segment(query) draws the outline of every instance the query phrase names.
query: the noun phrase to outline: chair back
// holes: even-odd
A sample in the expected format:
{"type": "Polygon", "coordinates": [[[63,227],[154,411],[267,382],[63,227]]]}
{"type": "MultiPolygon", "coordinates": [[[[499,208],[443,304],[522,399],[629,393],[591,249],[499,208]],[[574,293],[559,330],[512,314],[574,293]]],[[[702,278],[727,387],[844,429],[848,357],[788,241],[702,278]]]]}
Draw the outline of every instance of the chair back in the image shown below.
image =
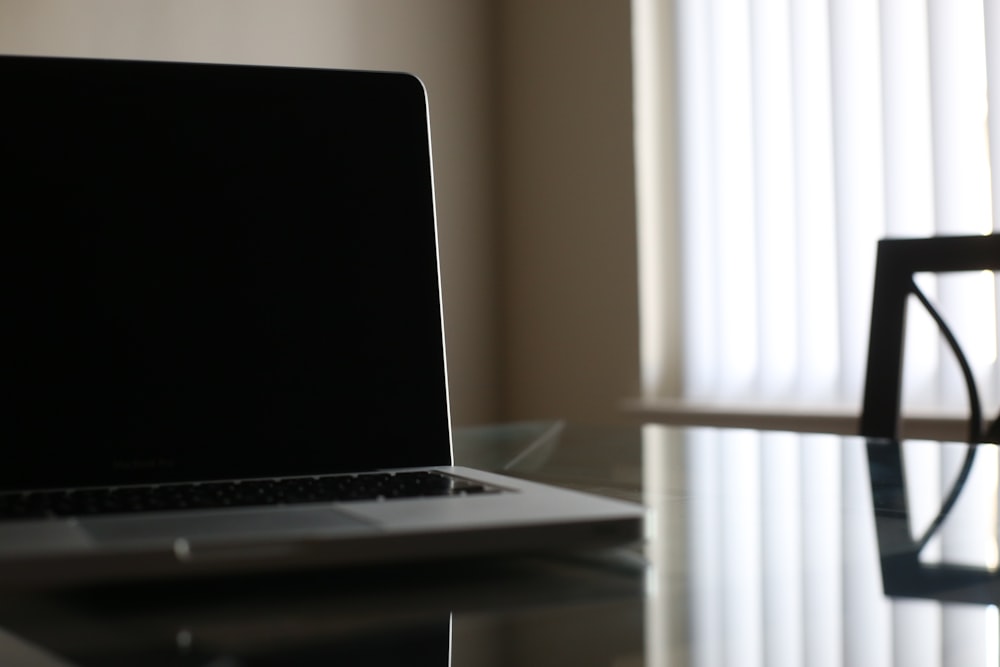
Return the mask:
{"type": "Polygon", "coordinates": [[[883,239],[878,244],[867,366],[860,429],[860,434],[871,437],[899,438],[904,339],[907,304],[911,295],[916,296],[934,319],[961,367],[969,395],[970,410],[968,442],[998,441],[1000,425],[996,422],[984,431],[979,396],[970,367],[956,339],[940,315],[916,284],[914,277],[919,271],[936,273],[1000,269],[1000,234],[973,236],[945,236],[911,239],[883,239]]]}

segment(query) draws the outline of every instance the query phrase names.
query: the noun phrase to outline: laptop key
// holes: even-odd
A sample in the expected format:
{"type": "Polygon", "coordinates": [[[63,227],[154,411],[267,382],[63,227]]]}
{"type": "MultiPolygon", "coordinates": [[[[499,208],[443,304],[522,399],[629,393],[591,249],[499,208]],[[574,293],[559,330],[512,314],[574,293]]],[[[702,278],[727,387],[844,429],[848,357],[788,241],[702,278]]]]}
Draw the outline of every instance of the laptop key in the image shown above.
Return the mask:
{"type": "Polygon", "coordinates": [[[59,491],[0,493],[0,519],[24,519],[141,512],[327,502],[344,502],[440,496],[457,496],[496,492],[500,490],[467,480],[431,471],[377,473],[272,479],[83,489],[59,491]]]}

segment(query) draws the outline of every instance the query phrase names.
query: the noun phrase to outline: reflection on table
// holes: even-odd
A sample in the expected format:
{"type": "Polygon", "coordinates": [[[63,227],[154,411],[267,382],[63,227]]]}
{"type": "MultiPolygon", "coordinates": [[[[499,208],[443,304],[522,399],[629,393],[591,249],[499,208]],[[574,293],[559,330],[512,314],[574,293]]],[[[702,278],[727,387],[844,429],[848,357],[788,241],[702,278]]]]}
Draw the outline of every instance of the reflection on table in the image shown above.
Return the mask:
{"type": "Polygon", "coordinates": [[[981,445],[953,505],[938,526],[935,521],[969,455],[964,445],[926,442],[895,443],[825,435],[710,429],[581,425],[553,421],[458,430],[455,442],[457,462],[644,502],[651,510],[648,541],[637,548],[598,553],[463,561],[282,576],[243,577],[3,595],[0,599],[0,665],[303,665],[354,662],[418,665],[767,665],[975,665],[1000,663],[997,572],[997,447],[981,445]]]}

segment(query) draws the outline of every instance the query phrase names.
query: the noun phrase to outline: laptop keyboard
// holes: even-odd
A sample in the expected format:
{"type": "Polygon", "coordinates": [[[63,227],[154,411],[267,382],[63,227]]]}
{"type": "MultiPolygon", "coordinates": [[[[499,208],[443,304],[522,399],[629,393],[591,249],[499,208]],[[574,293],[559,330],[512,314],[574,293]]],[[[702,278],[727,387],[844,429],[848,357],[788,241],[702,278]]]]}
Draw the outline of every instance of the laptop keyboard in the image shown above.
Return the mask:
{"type": "Polygon", "coordinates": [[[386,500],[432,496],[459,496],[499,492],[495,487],[433,471],[404,472],[211,482],[6,493],[0,494],[0,519],[26,519],[177,510],[373,500],[386,500]]]}

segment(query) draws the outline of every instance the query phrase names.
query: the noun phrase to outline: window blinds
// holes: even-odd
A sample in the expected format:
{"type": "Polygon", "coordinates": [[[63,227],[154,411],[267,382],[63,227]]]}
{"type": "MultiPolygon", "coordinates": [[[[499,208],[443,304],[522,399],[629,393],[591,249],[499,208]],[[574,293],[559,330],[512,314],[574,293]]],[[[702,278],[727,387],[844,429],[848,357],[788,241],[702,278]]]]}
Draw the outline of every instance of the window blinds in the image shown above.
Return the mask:
{"type": "MultiPolygon", "coordinates": [[[[880,237],[984,233],[1000,228],[993,192],[1000,193],[1000,132],[1000,85],[1000,0],[633,0],[644,381],[647,395],[656,395],[680,365],[682,396],[701,401],[861,404],[876,244],[880,237]],[[669,263],[678,266],[680,297],[676,304],[668,295],[669,263]],[[672,354],[670,322],[679,322],[679,354],[672,354]]],[[[871,507],[864,450],[829,436],[706,431],[690,438],[684,463],[689,484],[719,500],[690,508],[686,552],[695,580],[690,590],[692,665],[943,665],[946,645],[951,664],[998,664],[997,609],[950,606],[930,601],[890,601],[882,596],[874,529],[861,518],[871,507]],[[815,569],[840,573],[822,582],[808,576],[815,569]]],[[[954,329],[975,371],[987,416],[996,416],[998,398],[996,277],[987,274],[918,278],[954,329]]],[[[962,510],[955,512],[926,550],[929,559],[996,565],[997,460],[995,453],[978,457],[962,510]]],[[[904,366],[904,411],[966,407],[959,371],[931,321],[911,307],[904,366]]],[[[919,491],[916,523],[934,516],[934,499],[950,486],[960,462],[919,446],[905,452],[908,483],[919,491]]]]}

